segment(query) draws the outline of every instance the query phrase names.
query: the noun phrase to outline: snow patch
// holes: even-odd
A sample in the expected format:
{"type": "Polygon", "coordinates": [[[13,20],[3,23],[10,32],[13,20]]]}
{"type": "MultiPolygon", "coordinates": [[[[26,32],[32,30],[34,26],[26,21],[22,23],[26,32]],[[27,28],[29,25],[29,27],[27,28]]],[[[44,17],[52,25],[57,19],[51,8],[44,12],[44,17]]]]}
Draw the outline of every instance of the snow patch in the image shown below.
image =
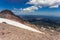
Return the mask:
{"type": "Polygon", "coordinates": [[[18,22],[11,20],[3,18],[0,18],[0,23],[5,22],[8,24],[18,27],[24,29],[28,30],[39,33],[44,34],[44,33],[40,31],[28,26],[18,22]]]}

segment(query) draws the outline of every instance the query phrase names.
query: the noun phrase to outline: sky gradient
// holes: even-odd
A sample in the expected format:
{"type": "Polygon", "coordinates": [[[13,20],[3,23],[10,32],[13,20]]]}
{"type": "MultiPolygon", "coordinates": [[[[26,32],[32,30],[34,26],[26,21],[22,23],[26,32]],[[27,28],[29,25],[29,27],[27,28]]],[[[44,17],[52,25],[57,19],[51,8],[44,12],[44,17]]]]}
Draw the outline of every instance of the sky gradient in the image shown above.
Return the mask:
{"type": "Polygon", "coordinates": [[[15,14],[19,15],[23,14],[22,15],[26,14],[24,15],[46,15],[55,16],[59,16],[60,18],[60,0],[52,0],[54,1],[50,0],[46,1],[48,0],[0,0],[0,10],[4,10],[7,9],[12,10],[15,14]]]}

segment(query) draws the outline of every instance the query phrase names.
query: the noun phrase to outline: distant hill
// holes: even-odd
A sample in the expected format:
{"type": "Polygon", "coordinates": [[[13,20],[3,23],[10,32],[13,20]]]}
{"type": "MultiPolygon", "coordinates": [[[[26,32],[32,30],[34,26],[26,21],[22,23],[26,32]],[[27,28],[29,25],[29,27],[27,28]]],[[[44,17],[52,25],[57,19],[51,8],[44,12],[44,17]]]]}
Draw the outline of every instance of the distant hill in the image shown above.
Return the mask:
{"type": "Polygon", "coordinates": [[[49,16],[37,15],[23,15],[22,18],[27,21],[28,21],[33,24],[39,26],[37,27],[42,27],[50,29],[49,28],[56,30],[60,30],[60,17],[49,16]]]}

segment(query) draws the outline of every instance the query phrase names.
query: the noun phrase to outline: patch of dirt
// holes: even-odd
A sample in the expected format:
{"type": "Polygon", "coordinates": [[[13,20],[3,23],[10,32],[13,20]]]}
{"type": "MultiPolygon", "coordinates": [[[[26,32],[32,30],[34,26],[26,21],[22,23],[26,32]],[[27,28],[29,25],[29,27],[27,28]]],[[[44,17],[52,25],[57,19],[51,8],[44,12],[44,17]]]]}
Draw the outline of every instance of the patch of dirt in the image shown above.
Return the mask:
{"type": "MultiPolygon", "coordinates": [[[[8,25],[8,24],[2,23],[0,24],[0,40],[60,40],[60,33],[55,31],[48,31],[48,30],[44,30],[42,32],[44,32],[45,34],[39,34],[39,33],[37,33],[23,29],[14,26],[16,26],[8,25]]],[[[41,30],[42,30],[42,29],[41,30]]]]}

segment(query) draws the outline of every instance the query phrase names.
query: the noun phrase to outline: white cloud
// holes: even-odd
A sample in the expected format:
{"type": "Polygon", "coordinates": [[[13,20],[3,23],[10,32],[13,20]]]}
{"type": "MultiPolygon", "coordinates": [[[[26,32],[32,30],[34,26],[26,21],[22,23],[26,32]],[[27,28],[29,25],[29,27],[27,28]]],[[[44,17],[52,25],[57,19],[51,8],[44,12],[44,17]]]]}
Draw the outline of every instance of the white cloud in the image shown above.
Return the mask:
{"type": "Polygon", "coordinates": [[[23,8],[18,9],[14,8],[12,11],[16,14],[18,15],[21,14],[26,14],[31,12],[35,12],[33,11],[38,10],[38,7],[34,6],[32,6],[30,7],[25,8],[21,9],[23,8]]]}
{"type": "Polygon", "coordinates": [[[48,6],[50,8],[58,8],[60,4],[60,0],[31,0],[25,4],[32,4],[34,5],[26,8],[21,9],[23,8],[17,9],[15,8],[12,10],[16,15],[29,13],[34,12],[34,11],[39,9],[40,8],[48,6]]]}
{"type": "Polygon", "coordinates": [[[38,10],[38,8],[34,6],[29,7],[22,10],[24,11],[29,11],[38,10]]]}
{"type": "Polygon", "coordinates": [[[29,4],[33,4],[34,6],[38,6],[36,5],[41,6],[43,7],[44,6],[53,6],[58,7],[56,5],[60,6],[58,5],[60,5],[60,0],[29,0],[31,1],[26,3],[29,4]]]}
{"type": "Polygon", "coordinates": [[[53,5],[55,6],[51,6],[48,8],[58,8],[60,6],[57,5],[53,5]]]}

